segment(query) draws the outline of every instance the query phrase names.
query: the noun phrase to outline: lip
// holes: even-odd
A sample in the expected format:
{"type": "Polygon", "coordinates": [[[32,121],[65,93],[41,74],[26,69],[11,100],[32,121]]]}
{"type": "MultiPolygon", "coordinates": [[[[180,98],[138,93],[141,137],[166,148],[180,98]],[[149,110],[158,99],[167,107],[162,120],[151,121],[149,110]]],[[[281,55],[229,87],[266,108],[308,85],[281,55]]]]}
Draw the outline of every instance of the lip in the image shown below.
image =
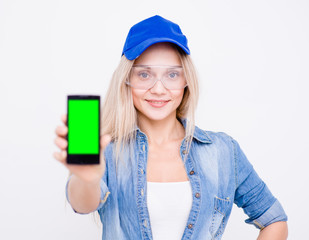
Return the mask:
{"type": "Polygon", "coordinates": [[[145,99],[152,107],[159,108],[163,107],[171,100],[151,99],[145,99]]]}

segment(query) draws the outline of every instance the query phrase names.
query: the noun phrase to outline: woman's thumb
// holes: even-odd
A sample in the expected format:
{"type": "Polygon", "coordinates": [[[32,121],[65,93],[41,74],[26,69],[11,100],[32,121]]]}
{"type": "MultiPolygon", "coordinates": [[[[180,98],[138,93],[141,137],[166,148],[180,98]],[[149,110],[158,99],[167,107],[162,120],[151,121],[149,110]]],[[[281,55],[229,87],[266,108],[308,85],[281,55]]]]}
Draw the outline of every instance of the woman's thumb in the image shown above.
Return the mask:
{"type": "Polygon", "coordinates": [[[105,135],[103,135],[100,140],[100,146],[103,151],[105,148],[110,142],[112,138],[111,139],[111,135],[107,134],[105,135]]]}
{"type": "Polygon", "coordinates": [[[110,142],[112,138],[111,139],[111,135],[107,134],[105,135],[103,135],[100,140],[101,153],[100,160],[100,165],[103,166],[103,173],[105,170],[105,164],[104,151],[106,147],[110,142]]]}

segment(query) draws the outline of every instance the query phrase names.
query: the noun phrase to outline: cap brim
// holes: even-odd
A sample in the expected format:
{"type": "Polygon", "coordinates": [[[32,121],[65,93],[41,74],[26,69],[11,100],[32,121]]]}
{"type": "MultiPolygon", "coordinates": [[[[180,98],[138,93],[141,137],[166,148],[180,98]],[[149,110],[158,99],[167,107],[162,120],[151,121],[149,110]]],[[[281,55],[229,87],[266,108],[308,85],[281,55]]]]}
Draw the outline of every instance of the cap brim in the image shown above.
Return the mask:
{"type": "Polygon", "coordinates": [[[163,42],[170,42],[175,44],[182,48],[188,55],[190,55],[190,51],[184,46],[178,42],[172,39],[168,38],[150,38],[152,39],[147,39],[147,40],[142,42],[136,46],[132,48],[125,51],[124,53],[127,59],[132,60],[136,59],[137,58],[150,46],[156,43],[163,42]]]}

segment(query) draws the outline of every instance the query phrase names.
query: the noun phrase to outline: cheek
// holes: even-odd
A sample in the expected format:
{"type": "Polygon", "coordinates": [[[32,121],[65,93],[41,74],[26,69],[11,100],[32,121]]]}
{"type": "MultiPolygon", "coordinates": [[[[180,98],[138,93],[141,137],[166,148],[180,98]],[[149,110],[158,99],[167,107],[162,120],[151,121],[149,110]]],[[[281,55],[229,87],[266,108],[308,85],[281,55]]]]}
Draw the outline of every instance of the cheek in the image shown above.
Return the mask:
{"type": "Polygon", "coordinates": [[[132,93],[133,103],[136,108],[139,109],[141,105],[141,101],[143,100],[143,94],[137,91],[138,90],[133,90],[132,88],[132,93]]]}
{"type": "Polygon", "coordinates": [[[180,90],[179,92],[175,92],[173,95],[173,97],[176,105],[177,103],[177,106],[179,106],[183,98],[184,92],[184,90],[180,90]]]}

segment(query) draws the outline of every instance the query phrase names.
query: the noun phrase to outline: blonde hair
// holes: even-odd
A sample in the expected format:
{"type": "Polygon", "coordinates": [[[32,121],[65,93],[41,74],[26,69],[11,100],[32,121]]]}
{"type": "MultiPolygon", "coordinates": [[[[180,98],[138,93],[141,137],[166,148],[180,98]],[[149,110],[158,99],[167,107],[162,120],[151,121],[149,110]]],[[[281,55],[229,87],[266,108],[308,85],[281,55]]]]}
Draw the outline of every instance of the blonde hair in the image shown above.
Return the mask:
{"type": "MultiPolygon", "coordinates": [[[[115,144],[116,166],[124,147],[124,146],[135,141],[136,135],[135,128],[138,124],[137,119],[137,113],[133,103],[132,93],[130,88],[125,82],[129,74],[134,63],[134,60],[129,60],[123,55],[118,66],[113,74],[107,93],[105,97],[101,111],[101,135],[110,134],[115,144]]],[[[182,119],[186,118],[186,132],[185,137],[188,138],[187,145],[187,151],[191,145],[195,124],[195,110],[198,102],[199,90],[197,75],[195,68],[190,56],[185,53],[182,49],[175,45],[171,44],[175,49],[181,61],[187,82],[187,87],[185,88],[182,101],[176,110],[176,117],[182,119]]]]}

